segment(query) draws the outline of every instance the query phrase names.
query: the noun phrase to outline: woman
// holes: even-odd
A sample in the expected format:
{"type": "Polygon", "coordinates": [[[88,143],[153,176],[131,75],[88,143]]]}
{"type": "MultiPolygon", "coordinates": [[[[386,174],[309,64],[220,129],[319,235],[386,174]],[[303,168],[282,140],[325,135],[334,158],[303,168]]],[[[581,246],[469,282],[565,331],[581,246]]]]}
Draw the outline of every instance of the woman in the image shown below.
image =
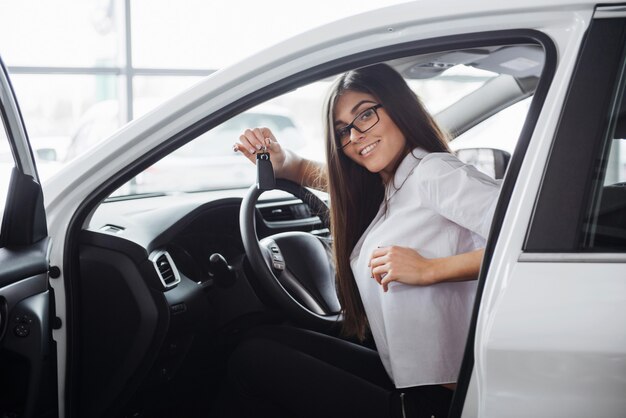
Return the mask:
{"type": "Polygon", "coordinates": [[[334,259],[337,275],[337,289],[344,315],[343,332],[362,340],[371,332],[378,352],[342,340],[301,330],[270,330],[247,341],[235,352],[231,365],[232,380],[240,393],[251,398],[264,399],[266,407],[280,409],[287,416],[446,416],[462,358],[476,286],[475,282],[499,189],[498,182],[462,163],[451,154],[441,131],[400,75],[386,65],[374,65],[345,73],[334,83],[326,105],[326,165],[305,160],[282,148],[268,129],[246,130],[234,148],[254,162],[256,152],[264,146],[269,147],[276,175],[309,186],[326,189],[330,196],[334,259]],[[302,376],[303,371],[308,371],[311,382],[294,386],[292,380],[302,376]]]}

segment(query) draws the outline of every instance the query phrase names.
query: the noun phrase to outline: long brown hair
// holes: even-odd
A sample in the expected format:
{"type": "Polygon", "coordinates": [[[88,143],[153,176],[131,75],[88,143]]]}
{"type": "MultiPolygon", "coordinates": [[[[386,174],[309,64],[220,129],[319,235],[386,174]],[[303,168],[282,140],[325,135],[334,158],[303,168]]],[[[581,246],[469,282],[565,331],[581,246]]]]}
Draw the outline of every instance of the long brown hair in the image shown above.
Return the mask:
{"type": "Polygon", "coordinates": [[[368,331],[368,324],[365,312],[350,265],[350,255],[357,242],[377,213],[385,195],[385,187],[379,174],[370,172],[347,157],[337,145],[334,126],[334,111],[338,99],[345,91],[354,91],[372,95],[384,106],[384,110],[406,138],[405,155],[418,146],[429,152],[449,152],[444,135],[417,96],[409,87],[401,75],[387,65],[377,64],[350,71],[340,76],[331,87],[325,106],[324,113],[326,118],[325,127],[328,189],[330,197],[331,227],[332,232],[338,296],[344,316],[343,333],[347,336],[354,336],[361,340],[365,338],[368,331]]]}

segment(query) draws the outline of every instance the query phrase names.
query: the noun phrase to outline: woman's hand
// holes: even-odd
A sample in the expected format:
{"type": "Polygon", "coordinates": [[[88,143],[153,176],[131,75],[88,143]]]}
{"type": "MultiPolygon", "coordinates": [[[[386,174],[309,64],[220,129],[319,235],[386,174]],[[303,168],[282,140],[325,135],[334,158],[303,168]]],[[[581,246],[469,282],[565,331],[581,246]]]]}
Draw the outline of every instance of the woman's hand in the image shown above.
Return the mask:
{"type": "Polygon", "coordinates": [[[266,146],[269,153],[276,178],[281,178],[289,180],[306,187],[310,187],[325,191],[327,190],[327,183],[325,167],[323,163],[302,158],[294,152],[281,147],[269,128],[255,128],[253,129],[247,129],[239,138],[239,142],[234,144],[233,149],[236,152],[240,152],[253,163],[256,164],[256,155],[266,146]]]}
{"type": "Polygon", "coordinates": [[[405,284],[425,286],[447,281],[460,281],[477,279],[485,249],[480,249],[447,257],[428,259],[422,256],[416,251],[410,248],[398,246],[391,246],[377,248],[372,254],[369,264],[372,276],[382,286],[385,293],[388,289],[388,284],[394,280],[405,284]]]}
{"type": "Polygon", "coordinates": [[[372,276],[378,283],[382,285],[384,291],[388,291],[388,284],[393,281],[397,281],[405,284],[425,286],[436,283],[434,271],[435,263],[433,260],[425,258],[416,251],[408,247],[394,246],[377,248],[372,254],[369,264],[372,276]]]}
{"type": "Polygon", "coordinates": [[[239,138],[239,142],[234,144],[233,149],[236,152],[240,152],[253,163],[256,164],[256,154],[265,147],[269,154],[276,177],[288,177],[283,172],[287,155],[286,151],[282,148],[269,128],[259,128],[247,129],[239,138]]]}

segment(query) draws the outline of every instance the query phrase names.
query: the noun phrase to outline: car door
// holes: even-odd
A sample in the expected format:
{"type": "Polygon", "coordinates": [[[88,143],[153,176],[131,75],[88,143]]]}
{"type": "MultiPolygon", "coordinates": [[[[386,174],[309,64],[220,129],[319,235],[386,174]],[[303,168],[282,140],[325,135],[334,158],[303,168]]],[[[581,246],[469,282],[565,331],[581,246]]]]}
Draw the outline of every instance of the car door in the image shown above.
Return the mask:
{"type": "Polygon", "coordinates": [[[48,249],[49,243],[42,191],[33,157],[21,116],[4,64],[0,61],[0,104],[2,129],[0,133],[0,151],[3,155],[1,166],[2,174],[0,206],[3,210],[0,234],[0,416],[13,417],[56,416],[56,387],[54,350],[51,335],[52,298],[48,283],[48,249]]]}
{"type": "Polygon", "coordinates": [[[485,417],[527,417],[531,416],[604,417],[624,416],[626,409],[626,210],[626,110],[624,94],[624,75],[626,71],[626,7],[599,7],[591,20],[580,49],[560,114],[545,116],[558,118],[554,134],[533,137],[529,154],[504,219],[500,238],[495,248],[486,280],[476,328],[474,377],[477,396],[476,416],[485,417]],[[533,184],[532,176],[538,176],[538,182],[533,184]]]}

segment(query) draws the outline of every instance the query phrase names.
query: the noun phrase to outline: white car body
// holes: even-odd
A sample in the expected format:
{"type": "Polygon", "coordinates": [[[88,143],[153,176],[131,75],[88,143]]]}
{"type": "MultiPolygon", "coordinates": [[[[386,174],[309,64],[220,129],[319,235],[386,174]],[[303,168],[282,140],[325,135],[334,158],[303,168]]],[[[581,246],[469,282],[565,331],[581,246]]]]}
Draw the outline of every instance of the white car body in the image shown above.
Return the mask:
{"type": "MultiPolygon", "coordinates": [[[[57,316],[66,321],[63,267],[66,263],[67,234],[74,215],[84,203],[138,159],[162,147],[175,135],[196,122],[267,86],[320,64],[358,53],[408,42],[469,33],[518,29],[530,29],[546,34],[555,44],[558,58],[555,72],[523,162],[491,261],[480,307],[474,343],[475,364],[463,413],[463,417],[525,417],[536,416],[599,417],[624,416],[626,409],[626,261],[625,255],[529,254],[522,251],[563,104],[584,36],[594,16],[597,3],[585,0],[537,0],[518,2],[484,1],[419,1],[388,7],[349,18],[300,35],[213,74],[186,91],[124,127],[108,139],[70,163],[44,184],[48,229],[52,242],[50,265],[61,267],[61,277],[50,282],[55,290],[57,316]]],[[[60,417],[64,415],[67,348],[66,327],[53,331],[57,346],[60,417]]]]}

